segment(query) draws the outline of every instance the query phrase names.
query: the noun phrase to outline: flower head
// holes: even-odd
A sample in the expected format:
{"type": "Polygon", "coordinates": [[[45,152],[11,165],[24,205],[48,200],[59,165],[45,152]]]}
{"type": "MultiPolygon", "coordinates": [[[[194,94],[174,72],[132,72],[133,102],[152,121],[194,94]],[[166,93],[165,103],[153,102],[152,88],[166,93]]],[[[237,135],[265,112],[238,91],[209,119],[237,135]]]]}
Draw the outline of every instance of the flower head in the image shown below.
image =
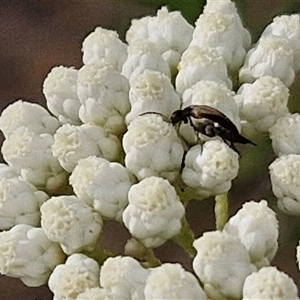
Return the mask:
{"type": "Polygon", "coordinates": [[[98,240],[102,227],[102,220],[99,214],[95,212],[81,200],[74,196],[59,196],[51,198],[41,206],[41,224],[44,231],[49,239],[60,244],[64,252],[69,255],[73,253],[82,251],[83,250],[92,250],[98,240]]]}
{"type": "Polygon", "coordinates": [[[260,299],[272,299],[281,300],[292,299],[299,300],[298,295],[297,297],[298,292],[296,284],[293,281],[288,275],[280,271],[275,267],[265,267],[256,272],[253,273],[246,278],[243,289],[243,300],[260,299]]]}
{"type": "Polygon", "coordinates": [[[177,195],[175,189],[168,181],[158,177],[149,177],[132,186],[129,191],[128,196],[129,205],[126,208],[123,213],[123,222],[133,236],[142,241],[146,247],[157,247],[163,244],[167,240],[171,238],[179,232],[181,228],[181,219],[184,214],[184,208],[177,195]]]}
{"type": "Polygon", "coordinates": [[[278,156],[290,154],[300,154],[300,134],[299,130],[300,122],[300,113],[295,113],[293,114],[287,114],[279,118],[273,126],[269,129],[270,137],[272,142],[272,146],[274,151],[278,156]]]}
{"type": "Polygon", "coordinates": [[[4,175],[0,177],[0,230],[5,230],[9,229],[15,225],[20,224],[27,224],[33,226],[39,226],[41,214],[40,213],[40,205],[48,199],[48,195],[42,191],[38,191],[35,187],[27,182],[16,176],[15,177],[7,178],[4,175]]]}
{"type": "Polygon", "coordinates": [[[157,112],[163,115],[168,119],[174,111],[179,109],[181,102],[178,94],[176,93],[169,77],[157,71],[145,70],[142,74],[138,76],[136,80],[132,85],[129,92],[129,98],[131,105],[131,111],[127,114],[126,118],[126,122],[129,123],[143,113],[152,112],[157,112]]]}
{"type": "Polygon", "coordinates": [[[152,268],[150,274],[147,279],[145,287],[145,298],[150,300],[161,299],[193,299],[206,300],[207,297],[199,284],[193,274],[184,270],[182,266],[179,264],[166,263],[156,268],[152,268]]]}
{"type": "Polygon", "coordinates": [[[104,217],[111,219],[121,220],[123,211],[128,203],[128,191],[133,183],[134,181],[131,174],[127,171],[125,167],[119,163],[111,162],[99,157],[92,156],[80,160],[70,176],[70,182],[77,197],[85,202],[92,207],[104,217]]]}
{"type": "Polygon", "coordinates": [[[268,207],[266,201],[264,199],[258,203],[253,201],[245,203],[241,209],[234,216],[230,218],[224,229],[226,233],[239,237],[242,243],[247,248],[252,263],[256,265],[257,267],[268,266],[275,255],[278,248],[278,222],[275,215],[275,212],[268,207]]]}
{"type": "Polygon", "coordinates": [[[43,93],[46,99],[46,103],[48,108],[58,119],[62,124],[69,123],[75,125],[80,125],[81,121],[79,118],[79,114],[80,102],[77,93],[77,79],[78,71],[74,68],[70,68],[62,66],[53,67],[45,79],[43,85],[43,93]]]}
{"type": "Polygon", "coordinates": [[[141,266],[139,262],[131,257],[124,257],[118,256],[109,258],[105,261],[101,268],[100,277],[100,284],[106,291],[110,292],[114,299],[124,299],[141,300],[145,299],[144,294],[144,289],[147,278],[151,270],[145,269],[141,266]]]}
{"type": "Polygon", "coordinates": [[[63,262],[65,258],[65,256],[58,244],[49,240],[41,228],[37,228],[24,224],[18,224],[10,229],[9,231],[4,231],[0,233],[0,273],[8,276],[20,278],[27,286],[40,286],[46,283],[51,273],[55,266],[63,262]]]}
{"type": "Polygon", "coordinates": [[[251,123],[251,124],[256,130],[264,132],[268,131],[275,123],[279,117],[283,116],[288,114],[287,104],[289,96],[289,90],[277,77],[265,76],[258,79],[253,83],[251,84],[246,83],[241,86],[236,94],[235,99],[238,104],[241,118],[251,123]]]}
{"type": "Polygon", "coordinates": [[[293,51],[289,43],[285,38],[277,36],[262,36],[254,48],[250,49],[246,56],[244,65],[240,70],[239,75],[240,81],[249,83],[253,82],[257,79],[264,76],[268,76],[277,77],[288,87],[292,84],[295,76],[295,72],[293,66],[293,51]]]}
{"type": "Polygon", "coordinates": [[[129,124],[128,129],[123,138],[123,147],[126,155],[125,158],[125,165],[139,180],[151,176],[160,176],[171,181],[175,180],[179,173],[183,156],[183,146],[172,124],[164,121],[161,116],[154,114],[148,114],[135,119],[129,124]]]}
{"type": "Polygon", "coordinates": [[[72,172],[80,159],[93,155],[103,157],[111,161],[119,160],[121,151],[121,146],[117,137],[111,134],[109,134],[101,127],[91,124],[84,124],[80,126],[76,126],[68,124],[65,124],[57,130],[54,136],[54,142],[52,146],[52,152],[54,157],[57,158],[61,166],[68,172],[72,172]]]}
{"type": "Polygon", "coordinates": [[[127,45],[120,40],[117,32],[99,27],[97,27],[94,31],[87,36],[83,42],[82,47],[83,56],[82,59],[85,65],[97,64],[99,63],[106,62],[112,65],[116,71],[121,71],[123,63],[124,63],[127,57],[127,45]]]}
{"type": "Polygon", "coordinates": [[[291,155],[284,155],[276,159],[269,166],[272,189],[274,194],[278,200],[278,207],[283,211],[289,214],[300,216],[300,155],[289,154],[291,155]]]}
{"type": "Polygon", "coordinates": [[[279,36],[285,38],[289,43],[293,51],[294,61],[294,66],[295,72],[299,71],[300,67],[300,18],[299,14],[293,14],[291,15],[286,15],[276,16],[273,20],[273,22],[266,27],[263,32],[261,36],[279,36]]]}
{"type": "Polygon", "coordinates": [[[85,65],[78,72],[77,91],[81,104],[79,112],[79,117],[83,123],[93,123],[102,127],[112,134],[119,135],[123,133],[126,129],[124,120],[125,116],[130,110],[130,105],[128,97],[129,87],[128,80],[111,66],[106,63],[99,64],[85,65]]]}
{"type": "Polygon", "coordinates": [[[41,106],[37,104],[19,100],[9,105],[6,109],[3,110],[0,119],[0,129],[3,133],[6,138],[16,130],[20,127],[26,127],[28,130],[37,134],[54,134],[58,127],[59,127],[59,123],[57,119],[49,114],[49,112],[41,106]]]}
{"type": "Polygon", "coordinates": [[[193,268],[196,274],[204,285],[204,289],[208,296],[213,299],[236,298],[241,298],[244,281],[247,276],[251,274],[254,268],[250,263],[250,259],[247,251],[245,247],[238,238],[219,231],[207,232],[203,234],[203,236],[195,240],[193,244],[197,251],[197,254],[193,261],[193,268]]]}
{"type": "Polygon", "coordinates": [[[182,178],[185,184],[197,190],[198,195],[204,198],[213,195],[221,194],[226,192],[230,189],[232,180],[237,176],[239,167],[238,158],[238,154],[226,145],[223,141],[217,140],[212,140],[204,143],[204,146],[198,145],[194,146],[188,150],[185,159],[185,166],[182,172],[182,178]]]}
{"type": "Polygon", "coordinates": [[[57,300],[76,300],[78,295],[90,288],[94,288],[99,287],[99,276],[100,270],[97,262],[83,254],[76,253],[69,256],[64,264],[61,264],[56,267],[50,277],[48,284],[50,289],[54,294],[54,299],[57,300]]]}

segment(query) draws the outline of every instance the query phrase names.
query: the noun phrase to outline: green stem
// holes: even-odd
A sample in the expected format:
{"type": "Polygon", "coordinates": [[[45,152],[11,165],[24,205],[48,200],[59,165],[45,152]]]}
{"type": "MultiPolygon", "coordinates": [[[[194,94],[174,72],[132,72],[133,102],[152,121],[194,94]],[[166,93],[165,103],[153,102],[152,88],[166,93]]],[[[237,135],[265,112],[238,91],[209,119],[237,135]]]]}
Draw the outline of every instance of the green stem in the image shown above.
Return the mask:
{"type": "Polygon", "coordinates": [[[188,253],[190,257],[194,257],[196,255],[196,251],[193,246],[194,238],[194,234],[185,218],[183,218],[182,223],[182,227],[178,235],[173,238],[174,241],[179,245],[188,253]]]}
{"type": "Polygon", "coordinates": [[[98,243],[92,251],[83,251],[83,255],[84,254],[97,261],[100,266],[102,265],[105,260],[109,257],[117,256],[115,254],[109,253],[102,248],[98,243]]]}
{"type": "Polygon", "coordinates": [[[219,195],[215,196],[215,211],[216,225],[216,229],[218,230],[222,230],[227,222],[228,220],[228,200],[227,193],[226,193],[219,195]]]}

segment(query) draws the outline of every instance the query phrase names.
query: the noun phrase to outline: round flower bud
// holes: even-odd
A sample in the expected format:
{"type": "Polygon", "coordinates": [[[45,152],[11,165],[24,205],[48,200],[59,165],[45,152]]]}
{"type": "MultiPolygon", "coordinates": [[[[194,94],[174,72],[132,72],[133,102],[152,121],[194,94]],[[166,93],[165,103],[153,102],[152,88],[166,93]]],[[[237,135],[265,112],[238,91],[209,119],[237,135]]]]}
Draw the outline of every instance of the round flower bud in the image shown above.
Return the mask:
{"type": "Polygon", "coordinates": [[[199,195],[201,197],[205,198],[214,195],[222,194],[226,192],[230,189],[232,180],[237,176],[239,167],[238,154],[222,141],[218,140],[211,140],[206,142],[205,142],[203,146],[199,145],[194,146],[188,150],[185,159],[185,165],[182,172],[182,179],[186,185],[195,189],[199,195]]]}
{"type": "Polygon", "coordinates": [[[142,39],[135,42],[128,47],[128,55],[127,59],[124,64],[122,69],[122,73],[129,81],[131,87],[140,74],[141,74],[147,69],[160,72],[164,74],[169,77],[171,76],[170,69],[168,64],[161,56],[153,43],[146,39],[142,39]]]}
{"type": "Polygon", "coordinates": [[[52,146],[52,152],[54,157],[57,158],[61,166],[68,172],[72,172],[80,159],[93,155],[102,157],[112,161],[119,160],[121,153],[121,145],[119,140],[116,136],[109,134],[101,127],[91,124],[85,124],[78,126],[67,124],[65,124],[57,130],[54,136],[54,142],[52,146]]]}
{"type": "Polygon", "coordinates": [[[11,104],[6,108],[2,112],[0,119],[0,129],[5,137],[6,138],[16,130],[20,127],[26,127],[30,131],[36,134],[54,134],[58,127],[59,127],[59,123],[57,119],[49,114],[49,112],[41,106],[37,104],[18,100],[11,104]]]}
{"type": "Polygon", "coordinates": [[[160,115],[154,114],[146,114],[135,119],[129,124],[128,129],[123,138],[123,147],[126,155],[125,158],[125,166],[140,180],[147,177],[154,176],[159,176],[167,179],[171,182],[175,180],[179,173],[181,166],[184,151],[182,143],[179,138],[175,129],[172,124],[164,121],[160,115]]]}
{"type": "Polygon", "coordinates": [[[39,226],[41,214],[40,213],[40,205],[45,202],[48,198],[47,194],[41,191],[36,190],[34,186],[16,176],[15,177],[7,178],[4,176],[0,176],[0,230],[5,230],[9,229],[15,225],[20,224],[27,224],[33,226],[39,226]]]}
{"type": "Polygon", "coordinates": [[[31,287],[35,287],[40,286],[46,283],[55,266],[61,263],[65,260],[65,256],[58,244],[49,240],[41,228],[35,228],[29,225],[23,224],[19,224],[7,231],[0,232],[0,274],[21,279],[24,284],[31,287]]]}
{"type": "Polygon", "coordinates": [[[237,71],[238,69],[243,63],[246,52],[243,45],[243,36],[239,26],[237,24],[235,15],[231,14],[224,14],[224,12],[214,12],[212,13],[205,13],[201,14],[195,24],[196,27],[193,33],[193,38],[189,47],[194,46],[203,46],[215,48],[222,57],[231,71],[237,71]]]}
{"type": "Polygon", "coordinates": [[[285,155],[290,154],[300,154],[300,137],[299,133],[300,119],[300,114],[296,113],[294,114],[288,114],[283,116],[278,119],[274,125],[269,130],[273,149],[277,156],[285,155]]]}
{"type": "Polygon", "coordinates": [[[261,77],[266,76],[278,77],[288,88],[292,83],[294,81],[295,73],[293,66],[293,51],[289,43],[285,38],[277,36],[264,36],[259,39],[257,44],[247,53],[245,60],[244,65],[240,70],[239,74],[239,78],[241,82],[246,82],[250,83],[261,77]]]}
{"type": "Polygon", "coordinates": [[[185,271],[181,265],[177,264],[166,263],[158,267],[151,269],[151,272],[147,279],[145,289],[145,297],[147,300],[166,299],[193,299],[206,300],[207,297],[201,287],[194,275],[189,272],[185,271]]]}
{"type": "Polygon", "coordinates": [[[124,120],[125,116],[130,110],[130,105],[128,97],[129,89],[129,84],[127,79],[118,72],[110,65],[106,63],[83,66],[78,72],[77,91],[81,104],[82,104],[79,111],[79,116],[83,123],[94,123],[104,128],[110,133],[117,135],[121,135],[126,129],[124,120]]]}
{"type": "Polygon", "coordinates": [[[126,40],[130,45],[142,39],[148,40],[156,45],[160,55],[169,50],[174,50],[181,54],[188,46],[192,38],[193,28],[184,18],[180,12],[176,11],[169,12],[167,7],[163,7],[157,11],[157,16],[151,17],[145,17],[138,20],[132,20],[131,25],[126,34],[126,40]]]}
{"type": "Polygon", "coordinates": [[[41,206],[41,225],[45,233],[49,239],[60,244],[64,252],[69,255],[73,253],[85,250],[92,250],[98,240],[102,227],[102,220],[99,214],[95,212],[81,200],[74,196],[59,196],[57,197],[52,197],[41,206]]]}
{"type": "Polygon", "coordinates": [[[95,288],[99,287],[99,277],[100,271],[98,263],[94,260],[90,258],[85,255],[76,253],[68,257],[65,263],[57,266],[56,267],[50,277],[48,284],[50,289],[54,294],[54,299],[59,300],[77,300],[77,296],[86,290],[91,288],[95,288]]]}
{"type": "Polygon", "coordinates": [[[45,79],[43,85],[43,93],[46,99],[46,103],[48,108],[54,116],[55,115],[62,124],[69,123],[75,125],[80,125],[81,121],[79,118],[79,114],[80,102],[77,93],[77,75],[78,71],[72,67],[57,66],[59,67],[53,67],[45,79]]]}
{"type": "Polygon", "coordinates": [[[179,109],[181,102],[179,96],[175,91],[169,77],[157,71],[145,70],[142,74],[137,77],[136,81],[134,81],[130,89],[129,95],[129,99],[131,104],[131,111],[127,114],[126,118],[126,122],[129,123],[143,113],[152,112],[157,112],[163,115],[169,119],[174,111],[179,109]]]}
{"type": "Polygon", "coordinates": [[[92,207],[104,217],[121,221],[123,211],[128,203],[128,190],[134,181],[131,174],[126,169],[124,166],[118,163],[112,163],[100,157],[91,156],[87,158],[79,160],[69,179],[74,191],[78,198],[84,201],[88,205],[92,207]]]}
{"type": "Polygon", "coordinates": [[[127,45],[120,40],[117,32],[99,27],[97,27],[94,31],[87,36],[83,42],[82,47],[83,56],[82,59],[84,64],[87,65],[100,63],[104,61],[112,65],[116,71],[120,72],[125,61],[127,57],[127,45]]]}
{"type": "Polygon", "coordinates": [[[66,185],[67,173],[63,170],[58,161],[52,154],[51,149],[54,140],[52,135],[44,133],[45,134],[38,134],[31,131],[26,127],[23,126],[18,128],[3,142],[2,149],[2,153],[5,160],[13,170],[20,174],[24,180],[29,182],[34,185],[38,189],[51,193],[55,193],[66,185]]]}
{"type": "Polygon", "coordinates": [[[192,87],[196,83],[201,80],[208,80],[215,81],[219,83],[224,83],[227,87],[231,89],[232,85],[227,73],[227,67],[222,57],[217,50],[211,47],[203,46],[202,47],[196,46],[191,46],[182,54],[181,60],[178,66],[179,73],[176,78],[176,91],[181,94],[187,89],[192,87]]]}
{"type": "Polygon", "coordinates": [[[100,275],[100,282],[101,286],[113,296],[113,299],[127,299],[138,300],[145,299],[144,294],[144,289],[147,278],[151,270],[145,269],[139,264],[139,262],[131,257],[124,257],[118,256],[108,258],[104,263],[101,268],[100,275]]]}
{"type": "Polygon", "coordinates": [[[256,272],[253,273],[246,278],[243,289],[243,300],[271,299],[282,300],[290,299],[299,300],[297,286],[290,277],[286,274],[280,271],[275,267],[265,267],[256,272]]]}
{"type": "Polygon", "coordinates": [[[253,272],[254,268],[250,263],[250,259],[247,250],[238,238],[218,231],[204,233],[203,236],[195,240],[193,244],[197,251],[197,254],[193,261],[193,268],[196,274],[204,285],[204,289],[208,296],[213,299],[228,299],[226,298],[240,299],[242,295],[242,291],[245,278],[253,272]]]}
{"type": "Polygon", "coordinates": [[[278,118],[287,114],[288,114],[287,104],[289,96],[289,90],[277,77],[265,76],[256,80],[254,83],[250,84],[244,83],[239,89],[235,97],[235,99],[239,107],[241,118],[251,123],[257,131],[266,132],[274,125],[278,118]]]}
{"type": "Polygon", "coordinates": [[[295,155],[292,154],[288,155],[284,155],[276,159],[269,165],[270,176],[273,193],[277,197],[278,201],[278,207],[283,211],[288,214],[300,216],[300,155],[295,155]]]}
{"type": "Polygon", "coordinates": [[[239,237],[242,243],[247,249],[250,255],[251,263],[255,264],[259,268],[269,265],[271,261],[274,257],[278,248],[278,222],[274,211],[268,207],[266,200],[262,200],[258,203],[253,201],[244,204],[242,208],[232,217],[228,221],[224,228],[224,231],[229,234],[239,237]]]}
{"type": "Polygon", "coordinates": [[[203,14],[206,14],[221,13],[224,15],[229,15],[234,17],[236,26],[239,30],[241,32],[237,33],[242,37],[243,41],[243,46],[245,49],[249,49],[251,45],[251,36],[248,30],[244,28],[240,17],[237,11],[237,9],[235,3],[230,0],[221,0],[223,1],[215,0],[207,0],[203,10],[203,14]]]}
{"type": "Polygon", "coordinates": [[[300,18],[299,14],[294,14],[290,15],[286,15],[276,16],[273,20],[273,22],[266,27],[263,32],[261,36],[279,36],[285,38],[289,43],[293,51],[294,61],[294,68],[296,72],[300,70],[300,18]]]}
{"type": "Polygon", "coordinates": [[[134,185],[130,189],[128,195],[129,204],[123,212],[123,222],[133,236],[138,239],[147,247],[158,247],[177,234],[181,228],[181,218],[183,217],[185,210],[177,195],[174,187],[168,181],[158,177],[149,177],[134,185]]]}

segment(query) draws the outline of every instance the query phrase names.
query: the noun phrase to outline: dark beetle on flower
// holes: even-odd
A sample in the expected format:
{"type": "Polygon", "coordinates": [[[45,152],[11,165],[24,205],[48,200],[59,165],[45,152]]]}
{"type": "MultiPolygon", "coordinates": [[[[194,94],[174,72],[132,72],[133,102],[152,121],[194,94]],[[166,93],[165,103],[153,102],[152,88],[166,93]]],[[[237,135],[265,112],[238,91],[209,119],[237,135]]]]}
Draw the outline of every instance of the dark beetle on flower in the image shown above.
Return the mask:
{"type": "Polygon", "coordinates": [[[239,133],[236,127],[233,123],[228,117],[218,110],[209,106],[205,105],[191,105],[183,109],[175,111],[171,116],[171,123],[175,125],[181,122],[189,123],[194,130],[209,137],[213,137],[217,136],[221,137],[224,142],[235,151],[239,153],[234,144],[235,143],[247,144],[248,143],[255,145],[257,145],[251,141],[243,136],[239,133]]]}
{"type": "Polygon", "coordinates": [[[196,133],[200,133],[209,137],[214,137],[218,136],[232,149],[239,154],[239,152],[236,148],[234,144],[235,143],[245,144],[249,143],[253,145],[257,145],[251,141],[240,134],[238,130],[232,121],[224,114],[218,110],[209,106],[205,105],[191,105],[181,110],[177,110],[171,114],[171,120],[166,120],[166,117],[157,112],[147,112],[140,114],[143,115],[154,113],[162,116],[164,120],[168,121],[175,125],[179,123],[184,122],[185,124],[189,123],[196,133]]]}

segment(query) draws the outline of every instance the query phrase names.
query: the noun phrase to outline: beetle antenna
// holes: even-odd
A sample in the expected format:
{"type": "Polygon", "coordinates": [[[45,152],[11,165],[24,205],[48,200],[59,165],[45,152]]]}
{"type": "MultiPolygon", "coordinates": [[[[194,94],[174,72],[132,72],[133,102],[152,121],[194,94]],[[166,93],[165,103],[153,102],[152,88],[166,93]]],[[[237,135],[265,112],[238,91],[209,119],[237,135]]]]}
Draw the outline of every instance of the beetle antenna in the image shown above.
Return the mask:
{"type": "Polygon", "coordinates": [[[163,120],[164,121],[170,123],[170,119],[168,118],[164,115],[158,112],[152,111],[148,111],[150,112],[145,112],[140,114],[139,116],[147,115],[148,114],[156,114],[161,116],[163,120]]]}

